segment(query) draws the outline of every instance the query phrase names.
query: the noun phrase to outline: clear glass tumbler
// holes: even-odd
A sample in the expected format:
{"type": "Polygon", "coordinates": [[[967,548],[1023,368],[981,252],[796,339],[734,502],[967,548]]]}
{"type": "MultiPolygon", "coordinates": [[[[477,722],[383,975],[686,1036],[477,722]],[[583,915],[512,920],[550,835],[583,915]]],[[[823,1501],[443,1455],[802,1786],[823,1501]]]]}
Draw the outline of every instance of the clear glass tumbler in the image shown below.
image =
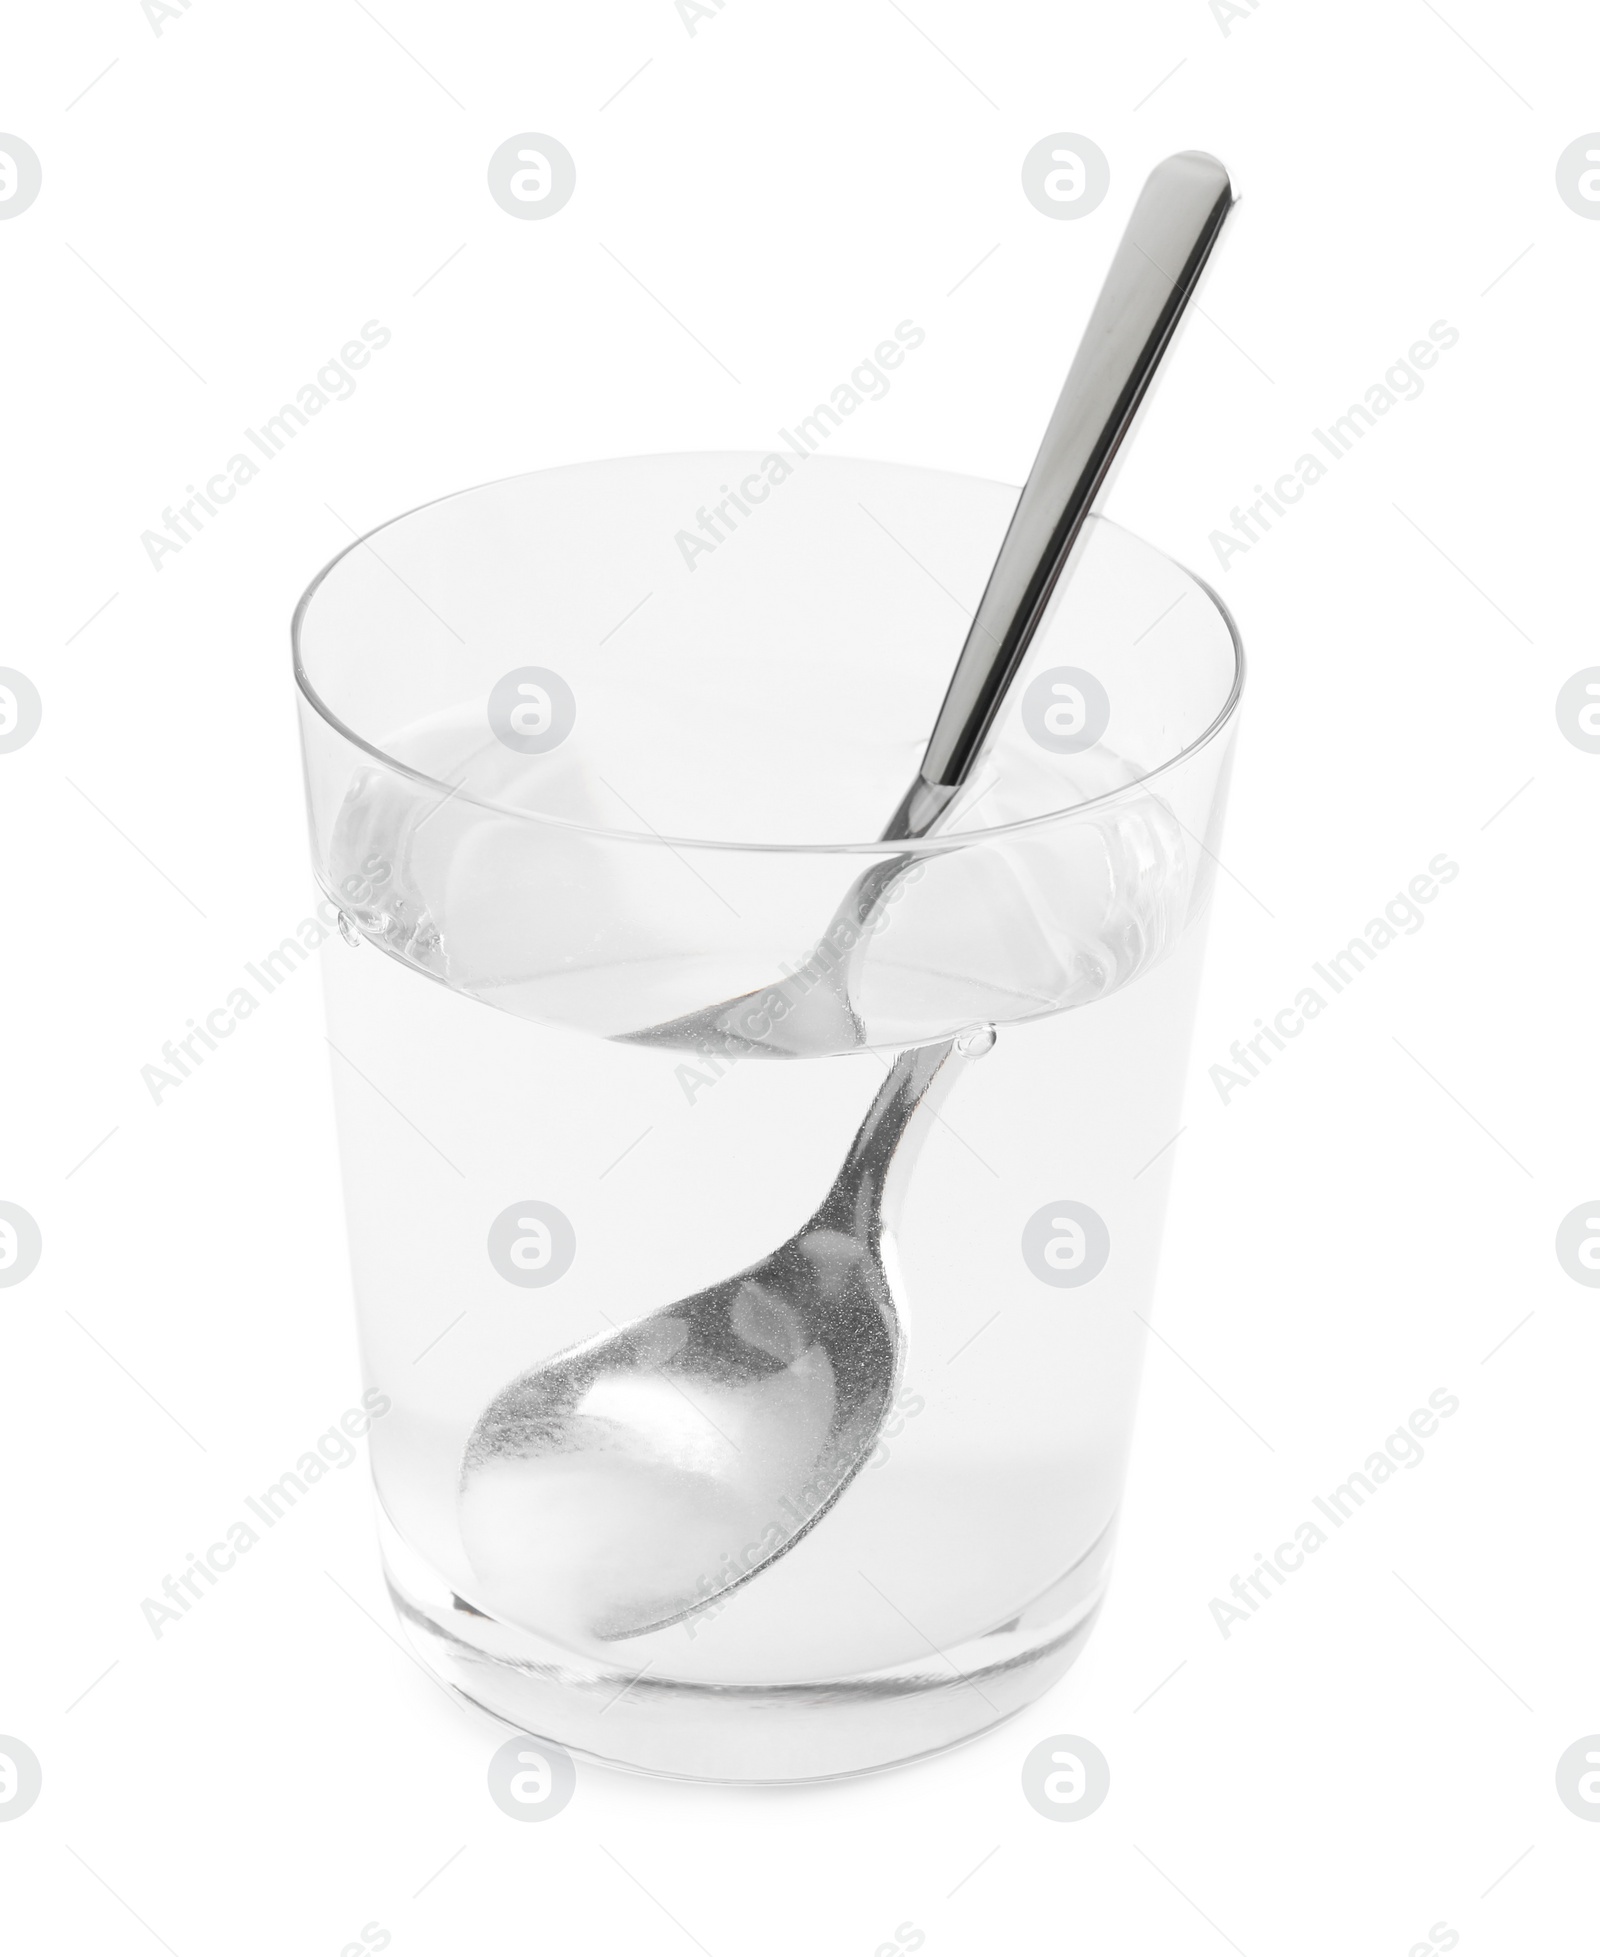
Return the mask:
{"type": "Polygon", "coordinates": [[[370,1434],[384,1557],[397,1612],[429,1665],[470,1699],[527,1732],[641,1771],[758,1782],[870,1770],[966,1739],[1034,1700],[1076,1657],[1104,1593],[1156,1264],[1243,662],[1230,620],[1205,585],[1113,524],[1097,520],[1004,708],[985,760],[936,834],[913,844],[874,841],[909,783],[1016,496],[1001,484],[823,456],[700,454],[605,462],[525,475],[448,497],[384,525],[325,568],[297,609],[294,638],[314,865],[342,925],[322,951],[353,1273],[366,1382],[390,1402],[370,1434]]]}

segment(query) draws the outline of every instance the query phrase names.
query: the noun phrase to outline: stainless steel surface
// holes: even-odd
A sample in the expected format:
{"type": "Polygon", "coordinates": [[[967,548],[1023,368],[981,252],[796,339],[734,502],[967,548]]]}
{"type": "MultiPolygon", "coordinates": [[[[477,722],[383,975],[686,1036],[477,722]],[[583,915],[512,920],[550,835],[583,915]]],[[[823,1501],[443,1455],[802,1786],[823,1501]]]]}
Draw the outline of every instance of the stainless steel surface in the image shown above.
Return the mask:
{"type": "Polygon", "coordinates": [[[1107,481],[1232,206],[1229,175],[1216,158],[1186,151],[1162,161],[1147,179],[1112,262],[971,625],[915,782],[885,833],[889,841],[924,835],[972,769],[998,708],[1107,481]]]}
{"type": "Polygon", "coordinates": [[[493,1611],[502,1569],[519,1570],[543,1610],[590,1636],[616,1641],[675,1624],[705,1608],[790,1550],[845,1489],[872,1451],[897,1388],[902,1345],[893,1244],[902,1186],[936,1109],[965,1063],[994,1045],[992,1029],[963,1039],[905,1051],[890,1070],[829,1192],[808,1222],[768,1259],[625,1328],[552,1356],[507,1385],[481,1413],[463,1456],[459,1500],[462,1537],[493,1611]]]}

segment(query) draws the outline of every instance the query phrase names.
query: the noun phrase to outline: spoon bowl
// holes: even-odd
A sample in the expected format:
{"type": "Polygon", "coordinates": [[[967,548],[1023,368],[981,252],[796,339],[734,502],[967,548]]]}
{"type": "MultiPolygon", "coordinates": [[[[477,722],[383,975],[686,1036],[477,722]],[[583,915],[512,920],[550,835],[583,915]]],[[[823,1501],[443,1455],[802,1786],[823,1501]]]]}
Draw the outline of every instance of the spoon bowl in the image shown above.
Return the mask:
{"type": "Polygon", "coordinates": [[[841,1495],[872,1452],[899,1385],[905,1331],[893,1235],[911,1163],[960,1071],[995,1043],[988,1028],[965,1038],[907,1050],[892,1065],[827,1195],[808,1221],[771,1256],[728,1279],[540,1363],[506,1386],[482,1411],[463,1454],[459,1494],[461,1535],[487,1604],[514,1620],[610,1641],[638,1637],[688,1619],[789,1551],[841,1495]]]}

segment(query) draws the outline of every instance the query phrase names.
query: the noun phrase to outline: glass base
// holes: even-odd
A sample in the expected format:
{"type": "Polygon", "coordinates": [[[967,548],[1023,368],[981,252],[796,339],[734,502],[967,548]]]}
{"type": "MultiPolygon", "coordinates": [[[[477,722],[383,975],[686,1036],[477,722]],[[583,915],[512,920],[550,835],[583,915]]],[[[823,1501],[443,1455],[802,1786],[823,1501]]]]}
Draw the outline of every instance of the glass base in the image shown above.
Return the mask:
{"type": "Polygon", "coordinates": [[[791,1684],[715,1685],[612,1670],[531,1632],[499,1622],[460,1598],[379,1514],[386,1579],[400,1621],[428,1668],[466,1700],[518,1729],[610,1766],[662,1777],[747,1784],[783,1784],[848,1777],[908,1762],[973,1739],[1030,1705],[1071,1666],[1085,1645],[1109,1582],[1115,1525],[1109,1526],[1084,1556],[1020,1612],[987,1633],[905,1665],[853,1676],[791,1684]]]}

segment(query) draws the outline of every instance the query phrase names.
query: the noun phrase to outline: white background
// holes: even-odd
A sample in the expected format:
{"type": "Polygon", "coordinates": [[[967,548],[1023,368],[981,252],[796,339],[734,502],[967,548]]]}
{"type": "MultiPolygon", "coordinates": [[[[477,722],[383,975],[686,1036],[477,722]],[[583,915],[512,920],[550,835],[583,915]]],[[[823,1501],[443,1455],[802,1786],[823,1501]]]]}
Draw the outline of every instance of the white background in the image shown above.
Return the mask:
{"type": "Polygon", "coordinates": [[[1596,1195],[1594,812],[1600,762],[1561,736],[1554,695],[1595,653],[1592,584],[1596,224],[1557,197],[1556,157],[1600,122],[1600,24],[1577,8],[1265,1],[1224,30],[1205,0],[1122,6],[731,0],[691,36],[671,0],[581,6],[197,0],[156,34],[136,0],[11,9],[0,33],[0,122],[43,158],[43,195],[0,232],[5,297],[5,649],[44,696],[41,733],[0,762],[7,926],[0,1193],[39,1219],[43,1262],[0,1300],[0,1459],[5,1495],[0,1725],[41,1757],[44,1795],[0,1834],[1,1938],[17,1951],[333,1953],[378,1921],[397,1951],[872,1952],[908,1923],[937,1951],[1408,1952],[1446,1924],[1470,1953],[1591,1948],[1597,1829],[1557,1799],[1556,1758],[1600,1725],[1594,1546],[1596,1298],[1556,1262],[1557,1223],[1596,1195]],[[1245,201],[1111,511],[1221,586],[1253,660],[1117,1578],[1085,1658],[1043,1702],[982,1742],[911,1770],[827,1788],[764,1793],[655,1783],[586,1766],[562,1816],[522,1827],[489,1802],[484,1769],[501,1731],[448,1701],[391,1636],[361,1469],[334,1476],[158,1642],[139,1607],[358,1397],[318,980],[297,976],[182,1090],[153,1105],[139,1072],[311,908],[286,640],[295,596],[351,532],[456,486],[587,456],[768,443],[908,316],[928,341],[834,446],[1020,481],[1138,184],[1162,154],[1193,145],[1223,156],[1245,201]],[[394,341],[203,536],[153,570],[139,536],[372,317],[394,341]],[[1224,1106],[1207,1073],[1441,850],[1460,877],[1269,1071],[1224,1106]],[[1228,1639],[1208,1607],[1440,1386],[1462,1403],[1427,1451],[1228,1639]],[[1208,537],[1441,318],[1461,341],[1259,545],[1220,569],[1208,537]],[[489,153],[527,129],[556,135],[578,161],[575,198],[548,222],[515,222],[485,192],[489,153]],[[1074,1826],[1035,1814],[1018,1783],[1028,1749],[1060,1733],[1089,1736],[1111,1761],[1110,1799],[1074,1826]],[[1111,159],[1111,193],[1093,214],[1053,222],[1021,195],[1022,156],[1057,131],[1089,135],[1111,159]]]}

